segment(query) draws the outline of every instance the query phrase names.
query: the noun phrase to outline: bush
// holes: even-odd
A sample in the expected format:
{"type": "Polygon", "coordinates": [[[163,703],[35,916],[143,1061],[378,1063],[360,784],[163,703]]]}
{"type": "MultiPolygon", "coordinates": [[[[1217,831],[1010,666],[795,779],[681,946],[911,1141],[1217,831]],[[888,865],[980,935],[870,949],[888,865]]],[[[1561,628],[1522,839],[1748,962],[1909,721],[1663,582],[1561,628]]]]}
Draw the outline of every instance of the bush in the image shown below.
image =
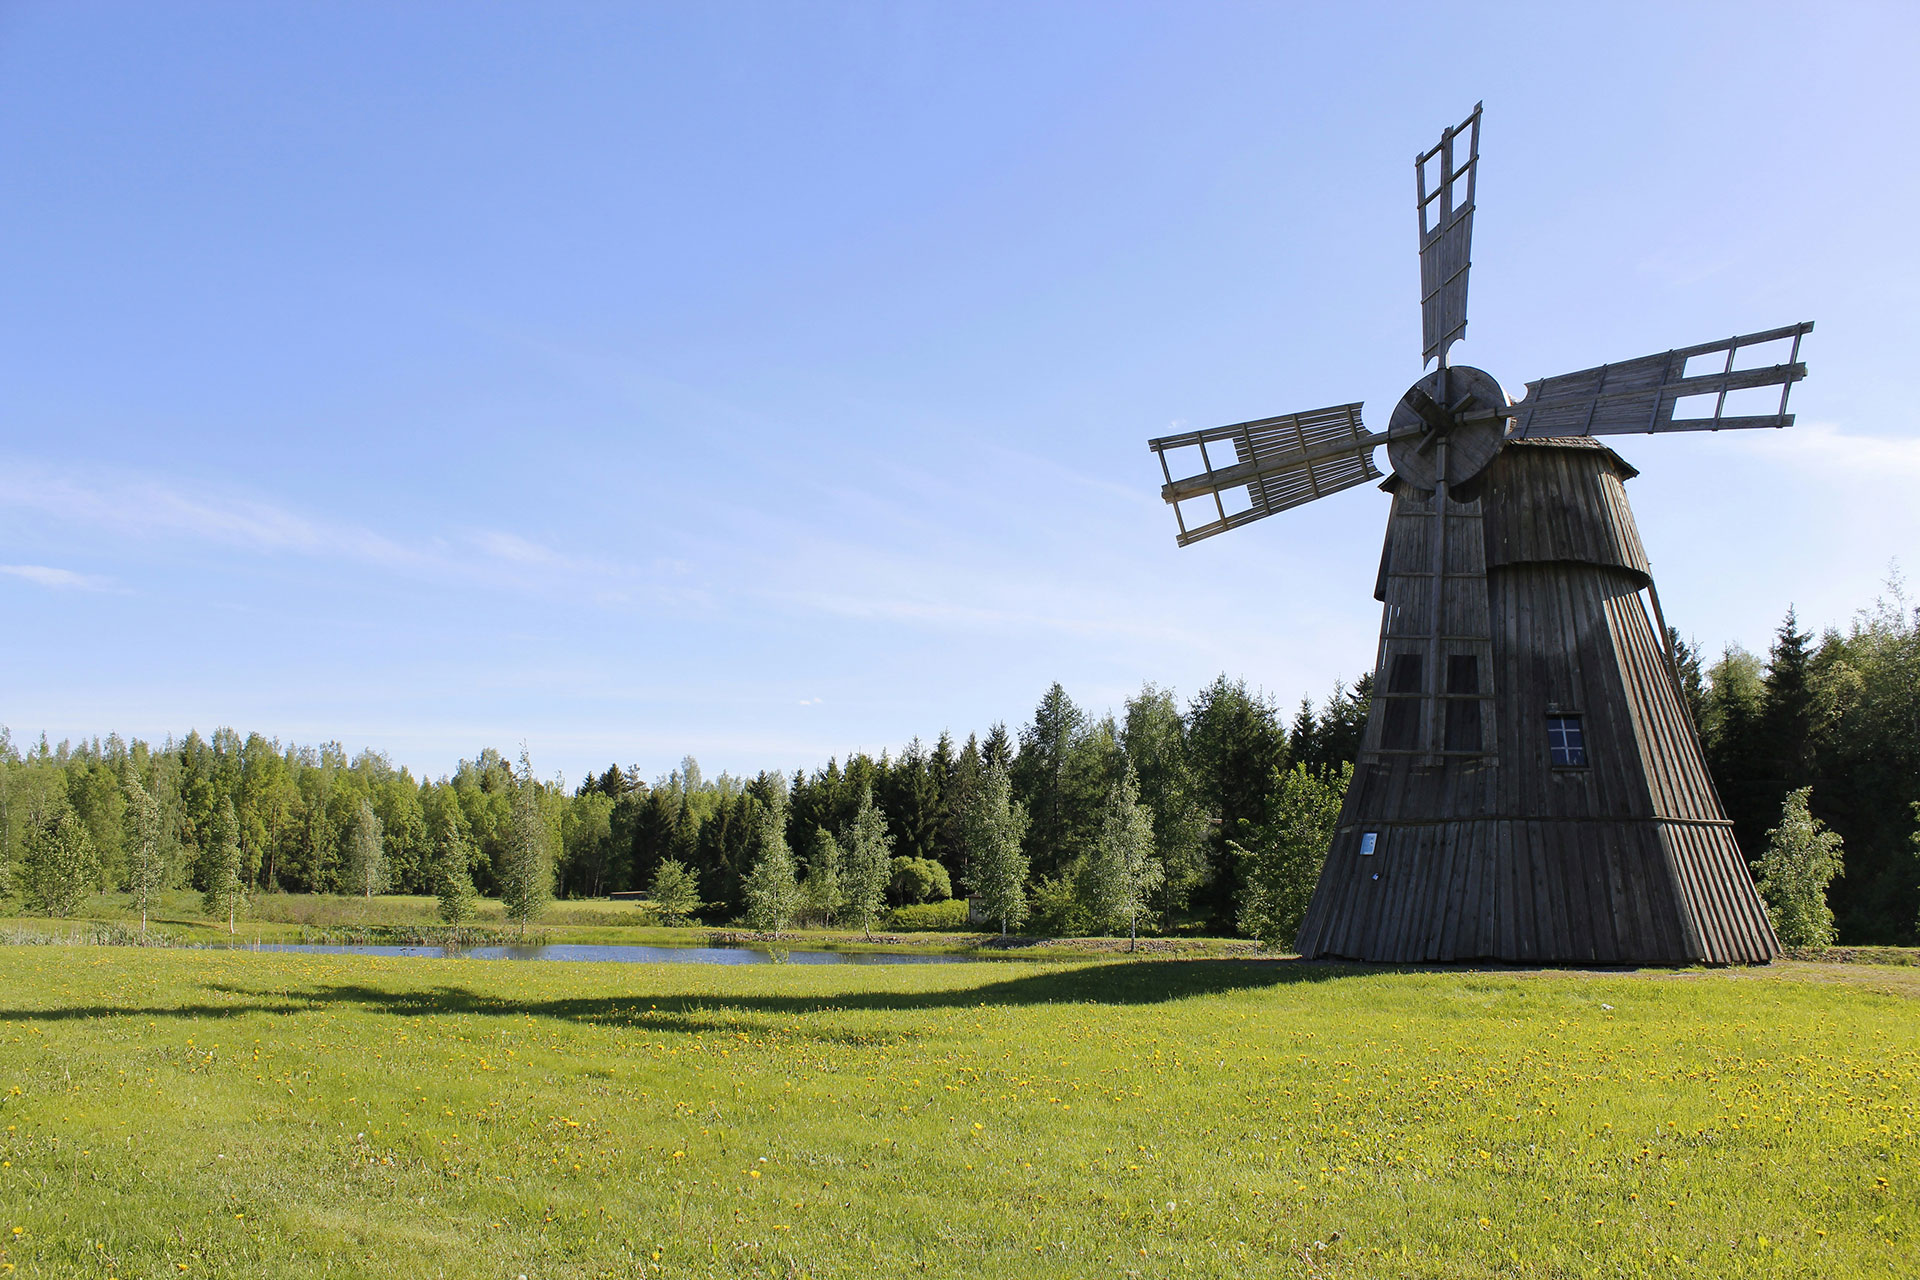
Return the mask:
{"type": "Polygon", "coordinates": [[[965,930],[968,926],[968,902],[963,899],[950,899],[945,901],[916,904],[897,908],[890,912],[886,927],[892,930],[905,932],[926,931],[948,932],[965,930]]]}
{"type": "Polygon", "coordinates": [[[906,905],[951,899],[953,895],[950,876],[945,867],[931,859],[904,856],[892,858],[889,889],[892,897],[900,904],[906,905]]]}
{"type": "Polygon", "coordinates": [[[1031,912],[1028,922],[1028,932],[1042,937],[1073,937],[1090,935],[1094,923],[1077,883],[1077,866],[1056,877],[1041,878],[1033,887],[1030,894],[1031,912]]]}
{"type": "Polygon", "coordinates": [[[1843,847],[1841,837],[1809,814],[1810,787],[1794,791],[1785,798],[1779,826],[1767,833],[1770,842],[1757,863],[1757,885],[1778,938],[1785,947],[1816,948],[1831,947],[1836,939],[1834,915],[1827,901],[1828,886],[1843,873],[1843,847]]]}

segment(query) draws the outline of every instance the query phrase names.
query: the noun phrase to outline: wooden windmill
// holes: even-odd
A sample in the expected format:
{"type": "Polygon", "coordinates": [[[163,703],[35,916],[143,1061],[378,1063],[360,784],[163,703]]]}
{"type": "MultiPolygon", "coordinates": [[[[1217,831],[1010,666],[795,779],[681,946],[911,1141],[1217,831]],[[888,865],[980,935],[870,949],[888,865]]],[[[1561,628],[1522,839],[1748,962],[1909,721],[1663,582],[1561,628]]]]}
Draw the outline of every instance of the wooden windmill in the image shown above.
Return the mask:
{"type": "Polygon", "coordinates": [[[1638,473],[1596,436],[1788,426],[1787,393],[1807,372],[1797,356],[1809,322],[1538,380],[1517,403],[1483,370],[1447,364],[1448,348],[1464,334],[1481,106],[1417,160],[1424,362],[1438,363],[1396,403],[1384,431],[1366,430],[1360,402],[1155,439],[1182,546],[1379,477],[1372,450],[1387,445],[1392,505],[1375,594],[1384,606],[1371,707],[1355,771],[1296,949],[1303,955],[1404,962],[1484,958],[1535,963],[1761,963],[1780,950],[1708,775],[1623,482],[1638,473]],[[1761,414],[1729,414],[1728,395],[1778,386],[1761,414]],[[1199,468],[1177,478],[1168,455],[1191,456],[1199,468]]]}

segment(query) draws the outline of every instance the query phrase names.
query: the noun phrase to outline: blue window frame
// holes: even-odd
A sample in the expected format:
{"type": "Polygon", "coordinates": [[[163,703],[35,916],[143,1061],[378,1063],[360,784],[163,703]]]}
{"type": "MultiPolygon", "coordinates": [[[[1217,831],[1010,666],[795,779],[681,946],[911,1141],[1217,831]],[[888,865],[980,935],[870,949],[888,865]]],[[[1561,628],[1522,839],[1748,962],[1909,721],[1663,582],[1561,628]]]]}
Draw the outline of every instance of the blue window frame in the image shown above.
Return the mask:
{"type": "Polygon", "coordinates": [[[1581,768],[1588,764],[1580,718],[1576,716],[1554,716],[1548,718],[1547,725],[1551,765],[1561,768],[1581,768]]]}

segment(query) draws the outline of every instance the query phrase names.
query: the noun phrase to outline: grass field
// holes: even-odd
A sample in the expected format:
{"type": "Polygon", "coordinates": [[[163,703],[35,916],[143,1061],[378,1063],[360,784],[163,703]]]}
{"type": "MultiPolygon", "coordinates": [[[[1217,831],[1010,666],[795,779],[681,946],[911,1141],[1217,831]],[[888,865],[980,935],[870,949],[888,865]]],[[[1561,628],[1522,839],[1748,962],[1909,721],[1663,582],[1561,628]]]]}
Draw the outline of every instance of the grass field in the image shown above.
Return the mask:
{"type": "Polygon", "coordinates": [[[0,1267],[22,1276],[620,1276],[1914,1276],[1920,1269],[1920,981],[1914,970],[1784,964],[1765,971],[1585,974],[1360,971],[1292,962],[1186,961],[868,967],[579,965],[79,947],[0,947],[0,1267]]]}

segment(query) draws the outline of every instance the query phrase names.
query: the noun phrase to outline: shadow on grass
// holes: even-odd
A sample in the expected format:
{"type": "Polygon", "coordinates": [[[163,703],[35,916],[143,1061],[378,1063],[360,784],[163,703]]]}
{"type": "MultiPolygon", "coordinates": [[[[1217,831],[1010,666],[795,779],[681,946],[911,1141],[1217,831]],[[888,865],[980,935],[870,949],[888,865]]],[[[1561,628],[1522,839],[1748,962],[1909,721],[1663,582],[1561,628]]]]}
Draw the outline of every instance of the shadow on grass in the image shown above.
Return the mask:
{"type": "Polygon", "coordinates": [[[392,990],[361,984],[326,984],[304,990],[270,991],[214,984],[209,989],[235,998],[229,1002],[140,1007],[106,1005],[0,1009],[0,1021],[60,1021],[107,1017],[160,1018],[225,1018],[253,1013],[294,1014],[341,1005],[400,1016],[458,1015],[547,1018],[593,1024],[634,1025],[646,1031],[706,1030],[717,1015],[799,1016],[843,1012],[914,1012],[940,1009],[1013,1007],[1058,1004],[1147,1005],[1241,991],[1287,987],[1399,973],[1396,968],[1285,960],[1167,960],[1103,964],[994,980],[975,985],[919,992],[857,991],[818,996],[663,992],[524,1000],[448,985],[392,990]]]}

